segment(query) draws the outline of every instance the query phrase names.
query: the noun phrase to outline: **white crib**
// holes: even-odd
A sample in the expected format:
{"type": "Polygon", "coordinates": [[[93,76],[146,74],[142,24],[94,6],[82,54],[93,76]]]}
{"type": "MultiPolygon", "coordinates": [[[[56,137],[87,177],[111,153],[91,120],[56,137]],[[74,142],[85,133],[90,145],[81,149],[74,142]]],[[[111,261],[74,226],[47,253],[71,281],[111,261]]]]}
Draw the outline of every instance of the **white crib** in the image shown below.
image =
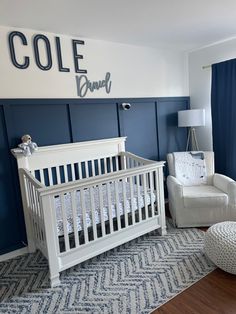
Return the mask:
{"type": "Polygon", "coordinates": [[[166,233],[163,184],[163,170],[164,162],[158,162],[144,159],[125,151],[125,137],[116,138],[59,145],[41,147],[31,157],[24,157],[19,149],[13,149],[12,153],[17,159],[28,242],[28,251],[33,252],[38,248],[49,261],[50,277],[52,287],[60,284],[59,273],[68,268],[153,230],[159,228],[162,235],[166,233]]]}

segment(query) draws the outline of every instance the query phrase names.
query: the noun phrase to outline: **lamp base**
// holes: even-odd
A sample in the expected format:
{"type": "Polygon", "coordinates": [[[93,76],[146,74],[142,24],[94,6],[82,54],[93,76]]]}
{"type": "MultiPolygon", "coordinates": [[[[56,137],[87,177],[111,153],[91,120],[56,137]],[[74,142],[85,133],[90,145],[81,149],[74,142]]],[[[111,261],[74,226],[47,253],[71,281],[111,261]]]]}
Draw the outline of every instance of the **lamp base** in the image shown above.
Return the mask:
{"type": "Polygon", "coordinates": [[[190,150],[193,151],[198,151],[199,149],[196,135],[195,128],[191,127],[190,127],[188,131],[188,136],[187,140],[186,151],[190,150]]]}

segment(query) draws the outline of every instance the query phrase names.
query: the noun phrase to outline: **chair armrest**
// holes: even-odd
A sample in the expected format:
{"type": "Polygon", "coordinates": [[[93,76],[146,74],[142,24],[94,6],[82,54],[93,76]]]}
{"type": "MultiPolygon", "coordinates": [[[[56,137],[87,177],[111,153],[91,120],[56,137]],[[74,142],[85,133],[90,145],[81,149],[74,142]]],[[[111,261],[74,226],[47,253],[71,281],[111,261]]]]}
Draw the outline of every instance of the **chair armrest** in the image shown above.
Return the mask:
{"type": "Polygon", "coordinates": [[[217,188],[221,190],[227,194],[229,193],[229,184],[235,181],[230,178],[226,176],[221,174],[215,173],[213,176],[213,185],[217,188]]]}
{"type": "Polygon", "coordinates": [[[172,195],[177,195],[175,196],[182,197],[183,195],[183,186],[181,182],[173,176],[169,175],[167,178],[167,183],[168,191],[170,191],[172,195]]]}
{"type": "Polygon", "coordinates": [[[229,202],[230,205],[232,205],[236,206],[236,182],[230,178],[226,176],[219,174],[214,174],[213,177],[213,185],[219,189],[223,191],[227,194],[228,194],[229,202]]]}
{"type": "Polygon", "coordinates": [[[234,181],[232,182],[230,182],[228,186],[228,191],[229,203],[230,205],[234,205],[235,208],[236,204],[236,182],[234,181]]]}

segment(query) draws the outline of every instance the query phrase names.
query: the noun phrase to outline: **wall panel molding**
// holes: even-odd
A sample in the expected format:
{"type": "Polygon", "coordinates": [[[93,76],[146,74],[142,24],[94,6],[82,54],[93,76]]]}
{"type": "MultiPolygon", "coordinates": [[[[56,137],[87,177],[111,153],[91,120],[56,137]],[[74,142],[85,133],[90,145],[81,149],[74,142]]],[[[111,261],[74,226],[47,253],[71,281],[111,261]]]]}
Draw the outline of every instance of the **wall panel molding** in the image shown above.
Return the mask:
{"type": "Polygon", "coordinates": [[[0,211],[1,223],[0,228],[2,232],[0,246],[0,255],[24,247],[27,242],[24,223],[23,212],[21,202],[16,162],[9,150],[15,147],[20,143],[22,134],[29,133],[35,142],[40,146],[121,136],[128,136],[127,143],[127,149],[146,158],[158,160],[165,160],[166,152],[184,149],[186,141],[186,131],[177,127],[177,111],[189,108],[189,97],[161,97],[157,98],[149,97],[147,98],[138,98],[68,99],[0,99],[0,147],[1,151],[0,170],[0,184],[3,188],[0,192],[0,211]],[[130,110],[124,111],[121,106],[123,102],[132,104],[130,110]],[[9,198],[9,190],[11,195],[9,198]]]}

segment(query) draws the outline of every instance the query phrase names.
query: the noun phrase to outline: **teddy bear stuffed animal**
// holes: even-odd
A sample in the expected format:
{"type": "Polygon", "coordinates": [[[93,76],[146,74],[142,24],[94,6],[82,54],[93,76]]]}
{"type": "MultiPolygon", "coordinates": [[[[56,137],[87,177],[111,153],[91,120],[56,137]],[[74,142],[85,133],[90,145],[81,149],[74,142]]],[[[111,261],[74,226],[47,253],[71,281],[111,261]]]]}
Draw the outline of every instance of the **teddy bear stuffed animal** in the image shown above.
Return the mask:
{"type": "Polygon", "coordinates": [[[32,142],[31,136],[27,134],[21,137],[22,143],[18,145],[19,149],[20,147],[24,156],[28,156],[33,155],[31,154],[39,148],[35,142],[32,142]]]}

